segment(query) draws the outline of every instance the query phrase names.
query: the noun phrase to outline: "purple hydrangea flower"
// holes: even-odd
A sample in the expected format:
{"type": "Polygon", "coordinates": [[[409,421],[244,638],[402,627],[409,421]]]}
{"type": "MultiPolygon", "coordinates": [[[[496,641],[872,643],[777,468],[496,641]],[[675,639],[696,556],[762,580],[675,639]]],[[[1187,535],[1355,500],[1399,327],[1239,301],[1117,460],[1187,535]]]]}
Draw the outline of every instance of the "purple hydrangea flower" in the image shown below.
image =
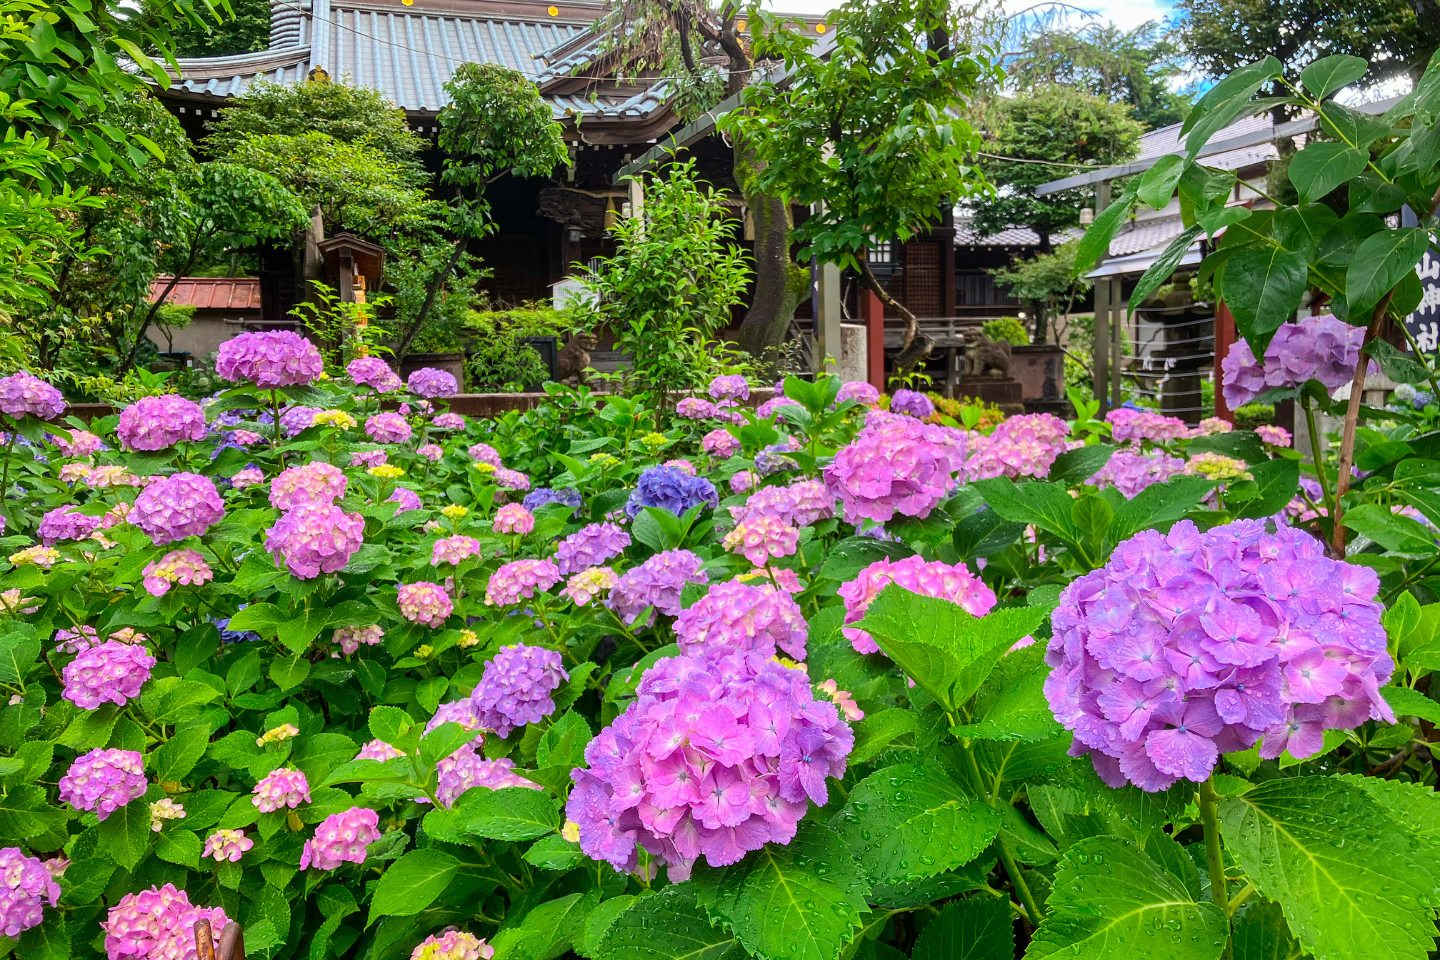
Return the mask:
{"type": "Polygon", "coordinates": [[[579,490],[572,488],[555,489],[546,487],[541,487],[533,490],[526,495],[522,501],[523,506],[532,513],[549,504],[559,504],[571,508],[572,512],[581,506],[582,500],[579,490]]]}
{"type": "Polygon", "coordinates": [[[348,513],[338,506],[327,503],[306,503],[284,513],[266,532],[265,548],[278,563],[283,563],[296,578],[309,579],[342,570],[363,543],[364,519],[358,514],[348,513]]]}
{"type": "Polygon", "coordinates": [[[109,912],[106,920],[99,925],[105,934],[104,943],[107,960],[192,960],[196,955],[195,924],[202,919],[208,921],[217,955],[220,936],[231,921],[221,907],[199,907],[192,904],[187,894],[168,883],[163,886],[126,894],[109,912]]]}
{"type": "Polygon", "coordinates": [[[518,644],[501,648],[492,660],[486,663],[482,677],[469,698],[480,726],[503,738],[519,727],[539,721],[554,711],[553,692],[568,679],[560,653],[543,647],[518,644]]]}
{"type": "Polygon", "coordinates": [[[59,417],[65,410],[66,404],[60,391],[44,381],[25,371],[20,371],[0,379],[0,411],[16,420],[29,416],[48,421],[59,417]]]}
{"type": "Polygon", "coordinates": [[[744,375],[733,374],[717,376],[709,384],[707,392],[713,400],[734,400],[741,401],[748,400],[750,396],[750,387],[744,375]]]}
{"type": "Polygon", "coordinates": [[[502,466],[502,460],[494,447],[484,443],[476,443],[468,448],[467,453],[470,459],[476,463],[487,464],[498,469],[502,466]]]}
{"type": "Polygon", "coordinates": [[[99,820],[103,821],[116,811],[143,796],[147,788],[142,755],[138,752],[119,749],[94,749],[76,758],[59,782],[59,799],[78,810],[95,812],[99,820]]]}
{"type": "Polygon", "coordinates": [[[122,410],[117,426],[117,435],[124,449],[134,452],[150,452],[164,450],[182,441],[199,441],[205,439],[207,432],[205,414],[200,405],[177,395],[166,395],[144,397],[122,410]]]}
{"type": "Polygon", "coordinates": [[[454,753],[440,760],[437,765],[438,777],[436,795],[442,805],[449,809],[459,797],[472,788],[481,787],[493,790],[512,788],[543,789],[538,785],[514,773],[514,762],[510,758],[486,759],[473,742],[463,746],[454,753]]]}
{"type": "Polygon", "coordinates": [[[104,520],[103,516],[88,516],[82,513],[73,505],[63,505],[45,512],[35,533],[44,545],[49,546],[61,541],[78,541],[88,539],[100,528],[104,520]]]}
{"type": "Polygon", "coordinates": [[[1152,484],[1166,480],[1185,471],[1186,460],[1160,452],[1143,453],[1135,450],[1121,449],[1115,451],[1105,465],[1087,481],[1097,488],[1113,487],[1128,499],[1132,498],[1152,484]]]}
{"type": "Polygon", "coordinates": [[[692,477],[676,467],[656,466],[642,472],[625,505],[625,514],[632,519],[645,507],[654,507],[666,510],[679,516],[697,505],[718,506],[718,494],[713,484],[707,479],[700,477],[692,477]]]}
{"type": "Polygon", "coordinates": [[[1251,348],[1244,340],[1237,341],[1222,362],[1222,392],[1227,404],[1233,409],[1243,405],[1269,389],[1295,387],[1313,379],[1332,390],[1350,381],[1354,377],[1364,336],[1364,328],[1350,325],[1332,316],[1309,316],[1298,322],[1283,324],[1275,333],[1265,351],[1263,361],[1258,364],[1251,348]]]}
{"type": "Polygon", "coordinates": [[[750,583],[734,580],[712,585],[704,597],[679,613],[674,626],[681,653],[697,655],[721,656],[728,652],[755,653],[772,658],[778,648],[797,661],[805,659],[808,628],[802,611],[790,595],[764,582],[750,583]]]}
{"type": "Polygon", "coordinates": [[[446,412],[437,415],[432,419],[431,423],[434,428],[440,430],[463,430],[466,425],[464,417],[458,413],[446,412]]]}
{"type": "Polygon", "coordinates": [[[407,380],[407,386],[412,393],[428,399],[433,399],[452,395],[458,392],[458,383],[452,374],[436,368],[422,368],[410,374],[407,380]]]}
{"type": "Polygon", "coordinates": [[[52,873],[41,859],[28,856],[18,847],[0,848],[0,935],[13,938],[42,923],[44,906],[55,907],[61,892],[52,873]]]}
{"type": "Polygon", "coordinates": [[[1325,729],[1349,729],[1371,718],[1394,723],[1394,715],[1379,692],[1393,671],[1376,596],[1380,581],[1371,569],[1328,559],[1320,542],[1293,527],[1268,532],[1266,521],[1242,520],[1202,533],[1187,519],[1165,534],[1146,530],[1118,546],[1106,566],[1077,579],[1066,588],[1053,617],[1045,693],[1057,720],[1075,734],[1072,755],[1089,756],[1098,774],[1113,787],[1129,782],[1147,791],[1162,791],[1180,779],[1205,781],[1222,755],[1261,743],[1260,756],[1273,759],[1286,750],[1299,759],[1318,753],[1325,729]]]}
{"type": "Polygon", "coordinates": [[[420,509],[422,504],[419,495],[408,488],[398,485],[385,502],[394,502],[400,505],[398,512],[403,512],[420,509]]]}
{"type": "Polygon", "coordinates": [[[828,800],[827,778],[843,776],[854,735],[830,700],[815,700],[806,674],[760,654],[712,657],[681,656],[660,660],[644,673],[635,701],[586,747],[587,768],[575,770],[565,813],[578,825],[581,849],[591,858],[609,863],[620,871],[635,871],[640,847],[667,863],[672,882],[684,879],[700,856],[715,867],[732,864],[767,843],[789,843],[810,802],[823,806],[828,800]]]}
{"type": "Polygon", "coordinates": [[[569,575],[591,567],[602,565],[622,553],[631,543],[631,536],[615,523],[603,522],[588,525],[561,540],[557,548],[555,558],[561,575],[569,575]]]}
{"type": "Polygon", "coordinates": [[[140,645],[109,640],[81,652],[62,669],[63,697],[82,709],[95,710],[105,702],[122,706],[138,696],[157,661],[140,645]]]}
{"type": "MultiPolygon", "coordinates": [[[[896,561],[884,557],[861,570],[855,579],[842,585],[837,591],[845,606],[845,624],[853,624],[862,619],[874,598],[891,583],[920,596],[946,600],[960,606],[973,616],[984,617],[996,603],[995,594],[962,563],[951,565],[938,561],[928,562],[918,555],[896,561]]],[[[862,629],[846,626],[842,631],[857,652],[864,654],[880,652],[872,636],[862,629]]]]}
{"type": "Polygon", "coordinates": [[[366,386],[380,393],[392,392],[402,385],[401,379],[383,359],[371,356],[354,358],[346,367],[346,373],[357,386],[366,386]]]}
{"type": "MultiPolygon", "coordinates": [[[[290,405],[282,410],[280,421],[282,431],[286,437],[294,437],[314,425],[316,416],[321,412],[316,408],[299,405],[290,405]]],[[[263,422],[270,422],[268,413],[263,422]]]]}
{"type": "Polygon", "coordinates": [[[154,543],[161,546],[193,536],[201,536],[224,516],[225,510],[219,493],[213,481],[199,474],[181,472],[165,477],[152,479],[138,495],[126,518],[150,536],[154,543]]]}
{"type": "Polygon", "coordinates": [[[266,331],[241,334],[221,344],[216,357],[216,372],[222,378],[232,382],[244,380],[266,389],[309,384],[323,373],[323,361],[317,348],[308,340],[293,331],[266,331]]]}
{"type": "Polygon", "coordinates": [[[737,525],[761,515],[774,515],[797,527],[803,527],[834,516],[835,498],[822,482],[815,480],[797,480],[785,486],[763,487],[750,496],[742,506],[728,508],[737,525]]]}
{"type": "Polygon", "coordinates": [[[910,416],[923,420],[927,419],[934,415],[935,411],[934,403],[924,394],[914,390],[901,389],[896,391],[892,396],[889,408],[892,413],[910,416]]]}
{"type": "Polygon", "coordinates": [[[732,456],[741,449],[741,442],[727,430],[722,428],[718,428],[709,432],[702,438],[701,445],[702,451],[719,459],[726,459],[732,456]]]}
{"type": "Polygon", "coordinates": [[[655,554],[640,565],[622,574],[607,599],[607,604],[627,625],[634,625],[643,612],[651,608],[667,616],[674,616],[681,612],[681,593],[687,584],[704,584],[709,579],[701,569],[703,561],[695,554],[687,550],[671,550],[655,554]]]}
{"type": "Polygon", "coordinates": [[[378,813],[371,808],[354,807],[329,816],[317,827],[313,838],[305,842],[302,851],[300,869],[332,870],[347,862],[361,864],[365,863],[367,846],[380,838],[378,813]]]}
{"type": "Polygon", "coordinates": [[[713,403],[701,397],[684,397],[677,402],[675,410],[676,415],[683,419],[698,420],[710,419],[716,415],[717,409],[713,403]]]}

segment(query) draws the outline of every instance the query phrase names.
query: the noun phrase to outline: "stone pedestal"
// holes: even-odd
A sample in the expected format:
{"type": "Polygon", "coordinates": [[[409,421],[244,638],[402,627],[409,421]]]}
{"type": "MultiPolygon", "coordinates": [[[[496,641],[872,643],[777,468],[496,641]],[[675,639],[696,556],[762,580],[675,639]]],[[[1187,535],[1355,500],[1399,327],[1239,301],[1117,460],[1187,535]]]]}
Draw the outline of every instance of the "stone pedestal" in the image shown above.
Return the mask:
{"type": "Polygon", "coordinates": [[[1065,375],[1063,350],[1058,345],[1038,344],[1013,347],[1010,374],[1022,384],[1023,397],[1026,402],[1037,401],[1056,403],[1065,401],[1065,375]]]}
{"type": "Polygon", "coordinates": [[[863,324],[845,323],[840,325],[840,355],[836,373],[843,381],[867,381],[868,363],[867,329],[863,324]]]}
{"type": "Polygon", "coordinates": [[[1020,408],[1023,403],[1023,388],[1021,383],[1014,378],[991,377],[968,377],[961,381],[958,392],[961,397],[972,397],[988,403],[1002,406],[1020,408]]]}

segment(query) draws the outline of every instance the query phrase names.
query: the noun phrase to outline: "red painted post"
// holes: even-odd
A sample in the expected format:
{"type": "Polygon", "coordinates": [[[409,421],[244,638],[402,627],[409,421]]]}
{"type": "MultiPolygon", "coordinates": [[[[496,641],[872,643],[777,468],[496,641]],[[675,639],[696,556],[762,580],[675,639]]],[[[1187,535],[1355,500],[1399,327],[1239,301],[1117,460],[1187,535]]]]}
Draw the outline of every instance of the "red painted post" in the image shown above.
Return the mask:
{"type": "Polygon", "coordinates": [[[883,392],[886,387],[885,362],[884,306],[878,296],[868,289],[861,289],[860,294],[860,307],[861,317],[867,328],[867,377],[870,384],[883,392]]]}
{"type": "Polygon", "coordinates": [[[1224,400],[1222,386],[1223,380],[1221,364],[1237,340],[1237,330],[1233,316],[1223,301],[1217,301],[1214,330],[1214,340],[1215,354],[1213,376],[1215,386],[1214,415],[1233,424],[1235,416],[1224,400]]]}

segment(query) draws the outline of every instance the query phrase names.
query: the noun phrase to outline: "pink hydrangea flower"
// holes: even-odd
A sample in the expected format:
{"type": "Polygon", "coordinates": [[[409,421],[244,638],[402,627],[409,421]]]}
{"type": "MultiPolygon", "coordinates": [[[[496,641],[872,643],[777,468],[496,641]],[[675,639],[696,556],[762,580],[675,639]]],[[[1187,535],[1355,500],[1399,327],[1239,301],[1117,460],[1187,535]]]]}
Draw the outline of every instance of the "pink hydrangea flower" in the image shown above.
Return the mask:
{"type": "Polygon", "coordinates": [[[491,575],[486,587],[485,602],[491,606],[509,606],[531,598],[539,592],[547,591],[561,579],[561,573],[556,564],[548,560],[530,559],[521,559],[504,564],[491,575]]]}
{"type": "Polygon", "coordinates": [[[1144,441],[1159,443],[1188,437],[1191,432],[1190,426],[1180,419],[1151,411],[1124,407],[1119,407],[1107,413],[1105,420],[1110,425],[1112,438],[1116,441],[1140,443],[1144,441]]]}
{"type": "Polygon", "coordinates": [[[350,460],[350,466],[367,468],[381,465],[388,462],[388,455],[386,451],[378,449],[352,452],[350,460]]]}
{"type": "Polygon", "coordinates": [[[1152,484],[1166,480],[1185,471],[1185,460],[1157,451],[1144,453],[1129,449],[1120,449],[1115,451],[1105,465],[1088,480],[1090,484],[1099,488],[1114,487],[1129,500],[1152,484]]]}
{"type": "Polygon", "coordinates": [[[683,419],[702,420],[714,417],[716,413],[716,407],[712,402],[701,397],[684,397],[677,402],[675,410],[676,415],[683,419]]]}
{"type": "Polygon", "coordinates": [[[523,492],[529,490],[531,485],[528,477],[521,472],[503,467],[495,468],[492,476],[496,484],[503,489],[523,492]]]}
{"type": "Polygon", "coordinates": [[[141,646],[109,640],[82,651],[62,669],[63,697],[82,709],[93,710],[107,702],[122,706],[138,696],[157,661],[141,646]]]}
{"type": "Polygon", "coordinates": [[[304,772],[291,768],[280,768],[273,771],[260,780],[253,789],[252,804],[262,813],[274,812],[283,808],[293,809],[311,801],[310,788],[304,772]]]}
{"type": "MultiPolygon", "coordinates": [[[[841,586],[838,592],[845,605],[845,624],[852,624],[862,619],[871,602],[884,588],[892,583],[917,595],[947,600],[960,606],[973,616],[982,617],[992,609],[996,602],[995,594],[962,563],[951,565],[936,561],[928,562],[918,555],[895,561],[884,558],[864,568],[855,579],[841,586]]],[[[842,631],[856,651],[863,654],[879,652],[879,648],[870,634],[862,629],[846,626],[842,631]]]]}
{"type": "Polygon", "coordinates": [[[521,504],[505,504],[496,511],[493,526],[494,532],[505,535],[527,535],[534,529],[535,521],[534,515],[521,504]]]}
{"type": "Polygon", "coordinates": [[[857,525],[866,520],[885,523],[898,514],[923,519],[948,495],[955,485],[955,474],[964,461],[965,438],[962,433],[903,416],[887,414],[869,422],[849,445],[842,447],[824,471],[825,484],[841,503],[845,521],[857,525]]]}
{"type": "Polygon", "coordinates": [[[573,771],[574,786],[566,806],[567,818],[578,825],[581,851],[624,872],[636,870],[640,846],[668,865],[671,881],[684,880],[699,857],[716,867],[732,864],[767,843],[789,843],[811,802],[823,806],[828,800],[827,778],[843,776],[854,735],[832,702],[815,699],[806,674],[758,653],[664,658],[644,672],[635,701],[586,747],[587,768],[573,771]]]}
{"type": "Polygon", "coordinates": [[[744,493],[752,489],[760,483],[762,479],[754,470],[745,470],[736,473],[729,479],[729,486],[732,492],[737,494],[744,493]]]}
{"type": "Polygon", "coordinates": [[[989,436],[978,436],[975,441],[975,449],[964,467],[967,480],[1004,476],[1013,478],[1046,476],[1057,457],[1066,450],[1069,425],[1051,414],[1031,414],[1008,418],[1000,423],[989,436]]]}
{"type": "Polygon", "coordinates": [[[431,562],[433,566],[449,565],[457,566],[467,560],[482,555],[482,548],[479,540],[465,535],[457,534],[437,540],[433,546],[431,562]]]}
{"type": "Polygon", "coordinates": [[[510,758],[486,759],[474,743],[469,743],[437,763],[437,782],[436,797],[445,808],[451,807],[459,797],[472,788],[481,787],[493,790],[515,788],[541,790],[540,786],[514,773],[514,763],[510,758]]]}
{"type": "Polygon", "coordinates": [[[868,406],[873,406],[879,403],[880,397],[880,391],[866,381],[846,381],[841,387],[837,395],[836,402],[843,403],[851,401],[868,406]]]}
{"type": "Polygon", "coordinates": [[[138,752],[119,749],[94,749],[76,758],[59,782],[59,799],[78,810],[95,812],[98,820],[103,821],[116,811],[143,796],[147,788],[142,755],[138,752]]]}
{"type": "Polygon", "coordinates": [[[80,458],[92,456],[104,448],[104,442],[96,434],[77,428],[70,428],[67,435],[56,434],[52,438],[53,442],[66,458],[80,458]]]}
{"type": "Polygon", "coordinates": [[[244,830],[223,828],[211,833],[205,841],[202,856],[211,858],[219,862],[238,863],[246,852],[253,848],[254,844],[245,834],[244,830]]]}
{"type": "Polygon", "coordinates": [[[799,529],[783,518],[773,514],[757,514],[738,523],[723,539],[723,547],[744,557],[757,567],[766,566],[770,561],[795,554],[798,546],[799,529]]]}
{"type": "Polygon", "coordinates": [[[376,443],[405,443],[413,436],[413,429],[401,414],[392,412],[382,412],[370,416],[365,422],[365,433],[376,443]]]}
{"type": "Polygon", "coordinates": [[[223,518],[225,512],[222,499],[212,479],[193,473],[182,472],[151,480],[137,496],[127,518],[149,536],[155,544],[161,546],[193,536],[200,536],[223,518]]]}
{"type": "Polygon", "coordinates": [[[202,919],[208,921],[217,953],[220,937],[231,921],[221,907],[198,907],[192,904],[187,894],[168,883],[163,886],[126,894],[109,912],[107,918],[100,925],[105,934],[104,943],[107,960],[192,960],[196,955],[194,926],[202,919]]]}
{"type": "Polygon", "coordinates": [[[309,340],[291,331],[266,331],[241,334],[221,344],[216,356],[216,372],[222,378],[232,382],[244,380],[266,389],[309,384],[323,373],[323,361],[319,352],[309,340]]]}
{"type": "Polygon", "coordinates": [[[741,442],[727,430],[721,428],[710,431],[702,438],[701,445],[702,451],[718,459],[727,459],[741,450],[741,442]]]}
{"type": "Polygon", "coordinates": [[[204,411],[198,404],[177,395],[167,394],[145,397],[129,405],[121,412],[117,426],[117,435],[124,449],[134,452],[150,452],[164,450],[182,441],[199,441],[205,438],[207,429],[204,411]]]}
{"type": "Polygon", "coordinates": [[[237,490],[241,490],[264,483],[264,474],[258,467],[248,466],[236,472],[230,479],[231,486],[237,490]]]}
{"type": "Polygon", "coordinates": [[[298,579],[312,579],[321,575],[342,570],[363,543],[364,519],[358,514],[348,513],[333,504],[316,503],[302,505],[283,514],[266,532],[265,549],[298,579]]]}
{"type": "Polygon", "coordinates": [[[1282,426],[1266,424],[1257,426],[1254,432],[1264,443],[1278,447],[1290,447],[1292,443],[1291,433],[1282,426]]]}
{"type": "Polygon", "coordinates": [[[777,647],[795,660],[805,659],[808,627],[801,610],[790,595],[768,584],[733,580],[712,585],[704,597],[680,612],[675,622],[676,637],[682,653],[716,655],[736,651],[774,657],[777,647]]]}
{"type": "Polygon", "coordinates": [[[472,462],[486,464],[497,469],[503,465],[501,459],[494,447],[484,443],[476,443],[468,448],[467,453],[472,462]]]}
{"type": "Polygon", "coordinates": [[[735,400],[739,401],[748,400],[750,396],[750,387],[745,377],[738,374],[716,376],[708,386],[707,392],[711,398],[718,401],[725,400],[735,400]]]}
{"type": "Polygon", "coordinates": [[[397,596],[400,612],[408,621],[436,628],[441,627],[453,611],[453,604],[449,595],[441,585],[431,582],[420,582],[400,585],[397,589],[397,596]]]}
{"type": "Polygon", "coordinates": [[[302,851],[300,869],[332,870],[347,862],[359,864],[365,863],[367,847],[381,836],[378,826],[379,819],[376,810],[362,807],[354,807],[328,817],[317,827],[313,838],[305,842],[302,851]]]}
{"type": "Polygon", "coordinates": [[[354,654],[362,646],[373,646],[379,644],[384,635],[383,629],[376,624],[366,626],[348,626],[339,628],[334,631],[333,640],[347,656],[354,654]]]}
{"type": "Polygon", "coordinates": [[[164,596],[175,584],[200,586],[213,580],[213,571],[203,556],[195,550],[181,549],[168,552],[159,560],[147,564],[143,571],[143,585],[150,594],[157,597],[164,596]]]}
{"type": "Polygon", "coordinates": [[[597,598],[605,596],[618,583],[619,577],[612,567],[604,566],[596,566],[571,575],[561,593],[578,606],[585,606],[597,598]]]}
{"type": "Polygon", "coordinates": [[[459,414],[451,412],[437,414],[431,421],[434,428],[441,430],[463,430],[466,424],[463,416],[459,414]]]}
{"type": "Polygon", "coordinates": [[[16,939],[21,933],[42,923],[44,908],[56,906],[61,892],[54,876],[43,861],[26,855],[19,847],[0,848],[0,935],[16,939]]]}
{"type": "Polygon", "coordinates": [[[420,509],[422,505],[419,495],[408,488],[398,485],[388,498],[386,502],[394,502],[400,505],[397,512],[401,513],[420,509]]]}
{"type": "Polygon", "coordinates": [[[443,449],[440,445],[432,443],[427,443],[418,447],[416,452],[420,456],[432,462],[438,462],[443,456],[443,449]]]}
{"type": "Polygon", "coordinates": [[[55,652],[64,654],[66,653],[75,654],[98,644],[102,641],[94,627],[87,625],[82,625],[75,629],[63,628],[57,630],[54,638],[56,643],[55,652]]]}
{"type": "Polygon", "coordinates": [[[402,752],[387,743],[378,739],[372,739],[365,744],[357,754],[355,759],[382,762],[405,756],[402,752]]]}
{"type": "Polygon", "coordinates": [[[429,936],[413,949],[410,960],[491,960],[496,952],[484,939],[476,937],[472,934],[455,930],[449,930],[442,934],[429,936]]]}
{"type": "Polygon", "coordinates": [[[834,516],[835,497],[821,481],[801,479],[784,486],[763,487],[750,496],[742,506],[729,508],[732,517],[737,524],[761,515],[777,516],[800,528],[834,516]]]}
{"type": "Polygon", "coordinates": [[[290,510],[301,505],[316,504],[330,504],[344,495],[347,487],[347,479],[341,469],[322,461],[314,461],[284,470],[271,482],[269,496],[271,505],[280,510],[290,510]]]}

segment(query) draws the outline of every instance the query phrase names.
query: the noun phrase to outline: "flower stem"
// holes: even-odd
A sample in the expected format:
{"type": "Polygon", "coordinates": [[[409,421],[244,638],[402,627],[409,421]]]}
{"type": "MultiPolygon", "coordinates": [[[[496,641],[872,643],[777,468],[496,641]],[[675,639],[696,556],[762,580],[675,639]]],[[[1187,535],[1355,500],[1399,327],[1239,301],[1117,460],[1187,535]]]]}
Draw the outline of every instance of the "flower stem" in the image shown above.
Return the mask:
{"type": "MultiPolygon", "coordinates": [[[[1227,924],[1232,911],[1227,892],[1225,869],[1217,816],[1217,798],[1211,778],[1199,783],[1198,794],[1199,810],[1204,833],[1212,899],[1225,915],[1227,924]]],[[[1227,932],[1226,959],[1233,955],[1227,932]]]]}
{"type": "Polygon", "coordinates": [[[1027,919],[1034,928],[1041,924],[1042,915],[1037,903],[1003,835],[996,835],[996,849],[1009,877],[1024,908],[1027,919]]]}
{"type": "Polygon", "coordinates": [[[1334,502],[1326,470],[1324,453],[1312,403],[1308,397],[1302,397],[1301,402],[1306,420],[1308,433],[1310,438],[1311,456],[1322,492],[1322,497],[1328,517],[1334,517],[1334,502]]]}

